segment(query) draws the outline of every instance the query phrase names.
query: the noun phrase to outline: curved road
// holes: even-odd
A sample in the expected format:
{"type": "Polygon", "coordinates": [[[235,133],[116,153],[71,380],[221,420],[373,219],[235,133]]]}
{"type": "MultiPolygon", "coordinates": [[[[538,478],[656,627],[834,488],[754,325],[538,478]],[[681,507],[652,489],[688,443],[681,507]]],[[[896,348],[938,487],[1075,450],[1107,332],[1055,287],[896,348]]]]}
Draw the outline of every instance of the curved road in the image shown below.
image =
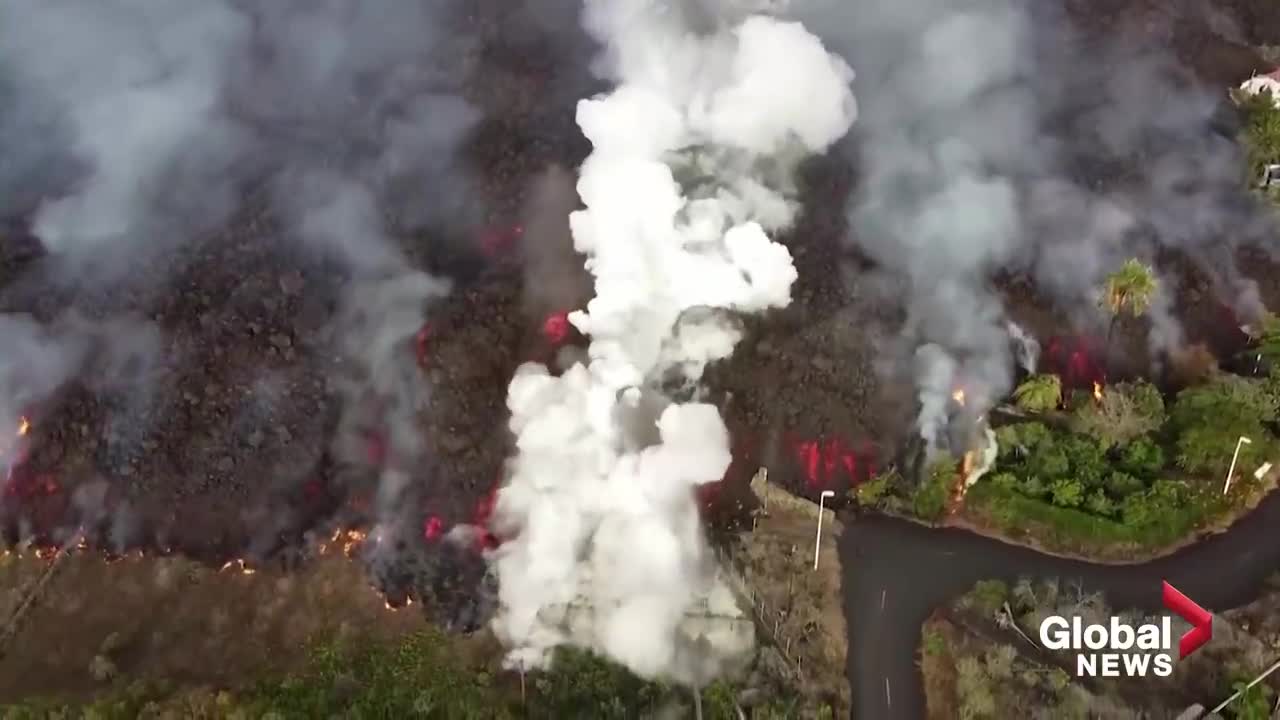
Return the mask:
{"type": "Polygon", "coordinates": [[[1103,591],[1112,606],[1155,610],[1161,607],[1161,581],[1167,579],[1194,600],[1215,613],[1253,601],[1266,577],[1280,568],[1280,495],[1277,491],[1225,533],[1210,537],[1169,556],[1136,565],[1101,565],[1050,556],[957,529],[931,529],[905,521],[874,515],[846,518],[840,549],[844,572],[844,606],[849,635],[848,671],[853,692],[853,717],[859,720],[898,718],[913,720],[924,717],[924,697],[916,656],[922,623],[933,610],[971,588],[979,580],[998,577],[1011,581],[1022,575],[1081,580],[1090,591],[1103,591]]]}

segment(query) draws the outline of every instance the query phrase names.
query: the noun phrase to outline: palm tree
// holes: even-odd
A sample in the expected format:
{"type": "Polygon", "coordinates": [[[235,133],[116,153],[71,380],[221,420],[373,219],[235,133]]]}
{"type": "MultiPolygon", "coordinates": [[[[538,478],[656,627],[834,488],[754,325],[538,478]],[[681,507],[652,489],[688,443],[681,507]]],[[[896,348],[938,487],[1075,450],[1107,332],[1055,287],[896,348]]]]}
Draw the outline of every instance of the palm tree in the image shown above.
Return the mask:
{"type": "Polygon", "coordinates": [[[1107,276],[1104,286],[1103,306],[1111,315],[1111,320],[1108,330],[1106,344],[1109,355],[1113,333],[1118,321],[1124,313],[1136,318],[1141,316],[1149,310],[1158,285],[1154,272],[1151,267],[1135,259],[1129,259],[1122,264],[1120,268],[1107,276]]]}
{"type": "Polygon", "coordinates": [[[1040,374],[1032,377],[1021,384],[1014,392],[1014,399],[1019,408],[1026,411],[1036,413],[1049,411],[1058,407],[1062,400],[1062,390],[1060,378],[1054,374],[1040,374]]]}

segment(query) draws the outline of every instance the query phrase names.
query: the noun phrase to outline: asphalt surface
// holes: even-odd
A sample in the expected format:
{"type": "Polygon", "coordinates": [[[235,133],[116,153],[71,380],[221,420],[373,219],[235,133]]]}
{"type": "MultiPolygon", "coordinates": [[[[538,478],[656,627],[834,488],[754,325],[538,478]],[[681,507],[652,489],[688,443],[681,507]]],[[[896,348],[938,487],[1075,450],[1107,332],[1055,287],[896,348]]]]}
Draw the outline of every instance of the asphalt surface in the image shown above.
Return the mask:
{"type": "Polygon", "coordinates": [[[1138,565],[1101,565],[1051,556],[956,529],[933,529],[896,519],[872,515],[845,518],[840,550],[844,569],[844,599],[849,637],[848,671],[853,695],[854,719],[924,718],[925,708],[922,680],[916,658],[922,623],[933,610],[970,589],[979,579],[1000,578],[1013,581],[1021,576],[1056,577],[1064,581],[1079,580],[1088,590],[1104,592],[1110,605],[1154,611],[1161,608],[1161,581],[1167,580],[1210,611],[1220,612],[1255,600],[1266,577],[1280,568],[1280,543],[1275,542],[1275,529],[1280,526],[1280,494],[1274,493],[1255,510],[1224,533],[1212,536],[1171,555],[1138,565]]]}

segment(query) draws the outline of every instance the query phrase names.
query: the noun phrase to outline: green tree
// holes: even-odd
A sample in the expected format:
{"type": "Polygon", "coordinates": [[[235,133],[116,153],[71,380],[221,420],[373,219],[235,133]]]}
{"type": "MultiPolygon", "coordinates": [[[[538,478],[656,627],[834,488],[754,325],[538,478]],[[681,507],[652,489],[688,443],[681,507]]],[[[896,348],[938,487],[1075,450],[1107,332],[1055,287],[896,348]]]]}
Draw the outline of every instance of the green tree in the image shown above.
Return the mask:
{"type": "Polygon", "coordinates": [[[1109,352],[1114,331],[1118,321],[1126,313],[1136,318],[1146,313],[1149,309],[1158,285],[1153,269],[1136,259],[1129,259],[1107,277],[1104,284],[1102,303],[1111,316],[1106,343],[1109,352]]]}
{"type": "Polygon", "coordinates": [[[1051,484],[1052,503],[1061,507],[1074,508],[1080,506],[1084,499],[1084,489],[1081,483],[1073,479],[1059,478],[1051,484]]]}
{"type": "Polygon", "coordinates": [[[1027,497],[1035,499],[1043,499],[1049,491],[1047,484],[1037,475],[1027,475],[1021,480],[1019,489],[1021,493],[1027,497]]]}
{"type": "Polygon", "coordinates": [[[1109,469],[1104,450],[1098,442],[1086,436],[1073,435],[1064,439],[1061,444],[1069,462],[1071,476],[1088,488],[1101,486],[1109,469]]]}
{"type": "Polygon", "coordinates": [[[1064,447],[1059,444],[1047,441],[1039,444],[1032,452],[1027,461],[1028,471],[1046,481],[1068,474],[1071,466],[1064,447]]]}
{"type": "Polygon", "coordinates": [[[945,512],[951,491],[957,479],[955,461],[948,456],[931,464],[924,480],[914,493],[911,500],[912,510],[917,516],[927,520],[937,520],[945,512]]]}
{"type": "Polygon", "coordinates": [[[1008,472],[1001,472],[989,477],[988,482],[995,486],[1004,490],[1013,491],[1019,490],[1020,482],[1018,478],[1015,474],[1008,472]]]}
{"type": "Polygon", "coordinates": [[[1106,488],[1110,495],[1117,498],[1125,498],[1142,492],[1145,488],[1144,482],[1130,474],[1116,470],[1108,476],[1106,482],[1106,488]]]}
{"type": "Polygon", "coordinates": [[[1119,465],[1122,470],[1135,476],[1150,478],[1158,476],[1165,466],[1165,459],[1164,452],[1161,447],[1148,438],[1143,437],[1132,441],[1123,447],[1120,452],[1119,465]]]}
{"type": "Polygon", "coordinates": [[[1186,389],[1179,393],[1170,416],[1171,425],[1176,434],[1176,463],[1187,472],[1224,472],[1231,461],[1239,436],[1250,437],[1255,442],[1241,449],[1240,458],[1246,468],[1252,466],[1263,449],[1259,441],[1267,438],[1264,423],[1274,420],[1276,415],[1275,400],[1262,382],[1233,376],[1222,376],[1207,384],[1186,389]]]}
{"type": "Polygon", "coordinates": [[[1110,517],[1114,515],[1116,511],[1116,505],[1110,498],[1100,487],[1090,492],[1085,502],[1086,509],[1091,513],[1105,517],[1110,517]]]}
{"type": "Polygon", "coordinates": [[[1018,407],[1028,412],[1037,413],[1049,411],[1058,407],[1062,401],[1062,388],[1060,378],[1054,374],[1040,374],[1032,377],[1021,384],[1014,392],[1014,398],[1018,407]]]}
{"type": "Polygon", "coordinates": [[[1155,516],[1151,503],[1146,493],[1139,492],[1128,495],[1121,501],[1121,515],[1125,524],[1133,527],[1140,528],[1148,525],[1154,520],[1155,516]]]}

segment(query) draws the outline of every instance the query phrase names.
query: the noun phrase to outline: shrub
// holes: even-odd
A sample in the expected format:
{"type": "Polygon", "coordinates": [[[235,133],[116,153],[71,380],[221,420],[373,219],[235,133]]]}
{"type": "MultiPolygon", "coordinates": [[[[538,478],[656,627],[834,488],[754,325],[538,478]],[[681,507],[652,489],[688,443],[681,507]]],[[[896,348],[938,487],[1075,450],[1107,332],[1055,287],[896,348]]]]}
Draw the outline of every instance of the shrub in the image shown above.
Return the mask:
{"type": "Polygon", "coordinates": [[[1018,456],[1026,456],[1042,443],[1052,441],[1052,433],[1043,423],[1035,422],[1025,422],[1002,426],[996,430],[996,438],[999,449],[999,459],[1003,460],[1018,456]]]}
{"type": "Polygon", "coordinates": [[[1122,499],[1141,492],[1145,489],[1144,483],[1134,476],[1124,472],[1117,471],[1111,473],[1106,480],[1106,489],[1113,497],[1122,499]]]}
{"type": "Polygon", "coordinates": [[[1064,478],[1060,478],[1052,483],[1051,488],[1052,500],[1055,505],[1062,507],[1078,507],[1084,500],[1084,489],[1081,483],[1075,480],[1064,478]]]}
{"type": "Polygon", "coordinates": [[[1040,443],[1027,459],[1027,471],[1044,480],[1055,478],[1067,475],[1070,470],[1070,464],[1065,448],[1061,445],[1046,440],[1040,443]]]}
{"type": "Polygon", "coordinates": [[[1106,517],[1110,517],[1114,515],[1116,511],[1116,505],[1100,487],[1092,491],[1085,500],[1085,505],[1086,509],[1095,514],[1106,517]]]}
{"type": "Polygon", "coordinates": [[[998,580],[984,580],[976,583],[974,587],[970,592],[968,598],[972,607],[986,614],[995,613],[1008,600],[1009,590],[1008,586],[1005,582],[998,580]]]}
{"type": "Polygon", "coordinates": [[[1071,436],[1063,440],[1062,445],[1070,466],[1070,476],[1089,488],[1101,486],[1109,469],[1106,456],[1102,447],[1094,440],[1085,436],[1071,436]]]}
{"type": "Polygon", "coordinates": [[[878,474],[869,480],[859,485],[854,491],[854,498],[857,503],[865,507],[879,507],[894,490],[899,483],[900,478],[895,472],[878,474]]]}
{"type": "Polygon", "coordinates": [[[1020,486],[1020,482],[1017,476],[1010,472],[1001,472],[989,477],[987,481],[1000,487],[1007,490],[1017,490],[1020,486]]]}
{"type": "Polygon", "coordinates": [[[912,511],[919,517],[928,520],[936,520],[945,512],[948,499],[956,477],[955,463],[951,458],[947,457],[932,464],[921,486],[915,491],[911,500],[912,511]]]}
{"type": "Polygon", "coordinates": [[[1149,478],[1157,476],[1165,467],[1165,455],[1161,447],[1148,438],[1143,437],[1130,442],[1121,449],[1119,463],[1120,468],[1133,476],[1149,478]]]}

